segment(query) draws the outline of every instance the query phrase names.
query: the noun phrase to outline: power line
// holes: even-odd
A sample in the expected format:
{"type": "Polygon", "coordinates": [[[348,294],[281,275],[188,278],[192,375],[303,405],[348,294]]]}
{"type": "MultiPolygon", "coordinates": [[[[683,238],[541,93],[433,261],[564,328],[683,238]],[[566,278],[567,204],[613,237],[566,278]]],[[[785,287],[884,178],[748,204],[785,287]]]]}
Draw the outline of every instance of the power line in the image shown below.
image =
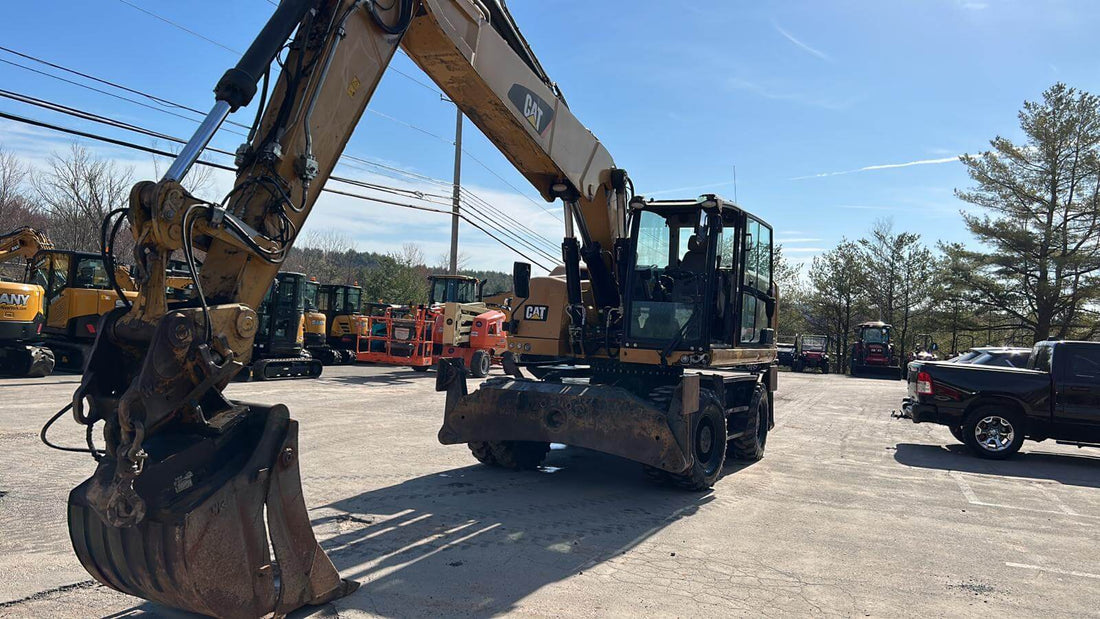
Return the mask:
{"type": "MultiPolygon", "coordinates": [[[[175,153],[93,133],[70,128],[0,111],[0,118],[106,143],[147,153],[171,158],[176,156],[175,153]]],[[[410,209],[452,215],[450,210],[433,209],[334,189],[325,187],[321,191],[356,198],[367,201],[410,209]]],[[[76,111],[82,114],[78,117],[97,122],[105,122],[110,125],[183,144],[183,140],[118,121],[106,118],[96,119],[96,115],[86,112],[76,111]]],[[[541,262],[532,258],[518,248],[503,240],[472,220],[461,217],[469,224],[515,253],[546,270],[550,270],[541,262]]],[[[200,159],[196,163],[225,171],[236,173],[236,168],[226,165],[200,159]]],[[[358,181],[330,176],[331,180],[359,185],[358,181]]],[[[60,104],[50,104],[58,107],[55,111],[66,113],[60,104]]],[[[208,149],[219,154],[230,154],[225,151],[208,149]]],[[[484,223],[488,224],[484,219],[478,218],[484,223]]]]}
{"type": "MultiPolygon", "coordinates": [[[[200,116],[206,115],[200,110],[138,89],[133,88],[2,46],[0,50],[43,65],[102,84],[131,93],[167,106],[192,112],[200,116]]],[[[196,123],[201,121],[196,118],[192,118],[136,100],[3,59],[0,60],[5,63],[41,75],[159,112],[196,123]]],[[[347,159],[421,180],[437,183],[442,186],[451,187],[451,182],[415,173],[375,162],[344,153],[341,158],[347,159]]],[[[533,200],[474,156],[464,149],[464,153],[523,197],[557,219],[561,218],[533,200]]],[[[443,137],[379,112],[370,111],[390,120],[431,136],[445,143],[454,144],[443,137]]],[[[467,188],[461,190],[479,200],[485,207],[495,211],[505,218],[517,223],[514,219],[492,206],[485,200],[467,188]]],[[[231,124],[246,130],[251,128],[246,125],[232,120],[227,120],[225,124],[231,124]]],[[[248,137],[243,132],[223,127],[222,130],[242,137],[248,137]]],[[[520,223],[519,225],[535,236],[546,240],[548,246],[555,245],[520,223]]]]}
{"type": "Polygon", "coordinates": [[[120,0],[118,1],[128,6],[160,21],[165,23],[223,49],[231,53],[240,54],[242,52],[218,42],[158,14],[132,3],[127,0],[120,0]]]}

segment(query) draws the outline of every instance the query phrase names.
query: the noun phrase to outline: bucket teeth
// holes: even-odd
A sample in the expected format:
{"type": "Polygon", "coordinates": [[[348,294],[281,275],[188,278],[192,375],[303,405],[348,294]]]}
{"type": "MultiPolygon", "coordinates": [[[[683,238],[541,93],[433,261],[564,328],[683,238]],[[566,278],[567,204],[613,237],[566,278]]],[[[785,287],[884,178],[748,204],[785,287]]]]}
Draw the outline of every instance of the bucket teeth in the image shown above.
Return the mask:
{"type": "Polygon", "coordinates": [[[134,488],[147,504],[147,515],[133,526],[113,527],[103,516],[97,491],[113,476],[113,461],[105,457],[92,477],[69,493],[68,520],[72,544],[85,569],[98,581],[114,589],[164,605],[210,616],[243,617],[282,615],[304,605],[324,603],[353,591],[357,584],[342,580],[314,537],[302,493],[298,460],[297,424],[283,405],[272,407],[249,406],[238,422],[217,436],[158,435],[145,442],[149,457],[134,488]]]}

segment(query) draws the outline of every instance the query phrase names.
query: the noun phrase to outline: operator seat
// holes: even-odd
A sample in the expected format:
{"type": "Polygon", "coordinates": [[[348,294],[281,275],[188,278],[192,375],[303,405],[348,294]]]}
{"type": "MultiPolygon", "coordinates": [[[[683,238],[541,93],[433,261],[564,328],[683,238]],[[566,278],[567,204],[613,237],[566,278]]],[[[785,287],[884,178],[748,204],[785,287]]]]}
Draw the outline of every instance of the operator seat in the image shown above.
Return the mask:
{"type": "Polygon", "coordinates": [[[680,261],[679,268],[701,274],[706,271],[706,243],[704,239],[700,239],[698,235],[692,234],[688,241],[688,250],[680,261]]]}

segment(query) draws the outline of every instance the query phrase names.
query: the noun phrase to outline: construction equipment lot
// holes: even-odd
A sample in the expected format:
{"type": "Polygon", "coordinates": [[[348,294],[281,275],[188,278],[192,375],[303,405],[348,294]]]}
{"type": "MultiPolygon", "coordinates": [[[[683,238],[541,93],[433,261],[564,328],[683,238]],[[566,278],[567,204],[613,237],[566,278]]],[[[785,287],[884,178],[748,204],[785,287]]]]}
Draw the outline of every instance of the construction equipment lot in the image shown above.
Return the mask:
{"type": "MultiPolygon", "coordinates": [[[[726,474],[708,494],[650,486],[638,465],[593,452],[555,448],[540,472],[514,472],[478,465],[465,448],[440,446],[436,439],[444,398],[433,390],[434,378],[401,367],[331,367],[317,380],[232,384],[226,394],[245,401],[286,404],[301,423],[302,476],[315,532],[343,576],[363,583],[354,595],[297,615],[390,616],[523,614],[541,616],[690,616],[831,615],[854,616],[1085,616],[1100,609],[1100,452],[1028,442],[1022,454],[1005,463],[975,459],[944,428],[890,419],[905,391],[901,381],[784,373],[777,393],[776,422],[764,460],[749,466],[727,465],[726,474]]],[[[70,398],[80,377],[60,373],[44,379],[0,379],[0,612],[0,616],[182,615],[94,584],[70,548],[65,521],[66,494],[95,468],[87,454],[49,455],[37,437],[41,424],[70,398]]],[[[50,432],[55,442],[79,447],[84,435],[67,417],[50,432]]]]}

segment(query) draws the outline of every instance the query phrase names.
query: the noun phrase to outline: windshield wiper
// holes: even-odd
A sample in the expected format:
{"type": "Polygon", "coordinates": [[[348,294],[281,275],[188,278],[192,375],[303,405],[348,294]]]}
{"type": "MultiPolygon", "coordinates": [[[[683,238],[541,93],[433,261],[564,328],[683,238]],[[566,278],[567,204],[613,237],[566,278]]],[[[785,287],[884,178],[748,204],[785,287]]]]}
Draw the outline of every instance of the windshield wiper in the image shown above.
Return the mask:
{"type": "Polygon", "coordinates": [[[682,341],[688,329],[694,322],[701,312],[696,309],[680,329],[677,334],[661,352],[660,355],[663,366],[668,366],[667,357],[682,341]]]}

